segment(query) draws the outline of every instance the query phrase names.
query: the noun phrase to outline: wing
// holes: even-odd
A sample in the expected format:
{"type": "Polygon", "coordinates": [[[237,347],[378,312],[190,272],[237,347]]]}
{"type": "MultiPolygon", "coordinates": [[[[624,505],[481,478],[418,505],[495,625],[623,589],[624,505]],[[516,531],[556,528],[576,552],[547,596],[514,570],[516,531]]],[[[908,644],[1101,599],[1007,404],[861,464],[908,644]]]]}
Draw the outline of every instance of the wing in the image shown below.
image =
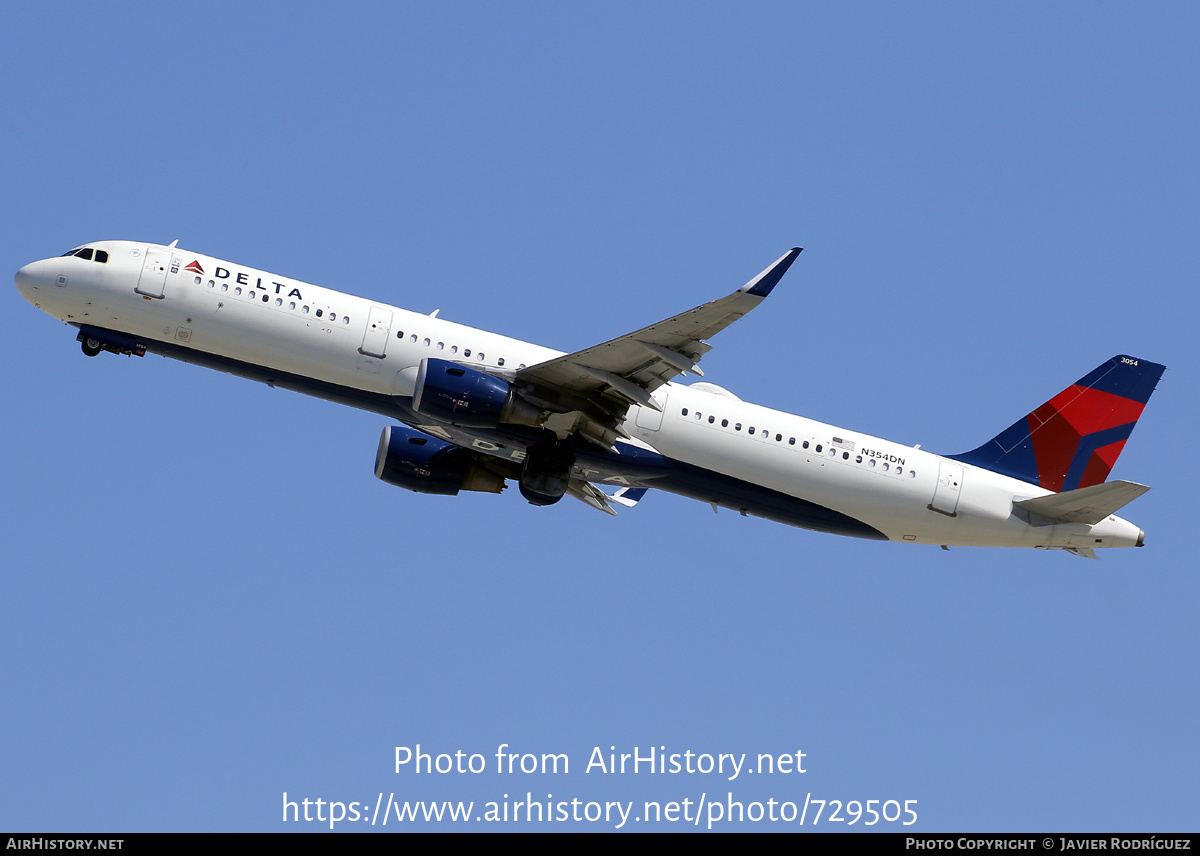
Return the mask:
{"type": "Polygon", "coordinates": [[[619,427],[631,405],[637,404],[659,410],[650,393],[684,372],[704,375],[696,364],[712,347],[704,341],[735,322],[760,304],[775,287],[802,250],[794,247],[736,292],[619,338],[519,370],[513,380],[526,397],[557,413],[546,425],[563,437],[575,431],[592,441],[609,448],[623,432],[619,427]]]}

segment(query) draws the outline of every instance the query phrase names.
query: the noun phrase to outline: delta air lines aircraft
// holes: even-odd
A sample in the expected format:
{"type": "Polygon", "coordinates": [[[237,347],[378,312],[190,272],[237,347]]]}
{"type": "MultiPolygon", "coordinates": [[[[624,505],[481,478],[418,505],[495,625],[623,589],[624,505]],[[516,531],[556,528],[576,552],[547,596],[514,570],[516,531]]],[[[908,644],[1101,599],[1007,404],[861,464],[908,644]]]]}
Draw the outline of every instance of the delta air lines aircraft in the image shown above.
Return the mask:
{"type": "Polygon", "coordinates": [[[382,432],[374,467],[377,478],[420,493],[454,495],[463,490],[500,493],[511,480],[534,506],[552,505],[567,494],[611,515],[614,505],[633,507],[653,487],[742,513],[828,533],[919,544],[1026,547],[1064,550],[1093,559],[1097,548],[1143,546],[1144,532],[1114,513],[1149,489],[1141,484],[1106,480],[1165,367],[1130,356],[1113,357],[979,447],[961,454],[941,455],[755,405],[710,382],[679,383],[681,374],[704,375],[697,363],[712,347],[707,341],[763,302],[802,251],[795,247],[730,295],[582,351],[568,354],[406,310],[170,246],[103,240],[24,266],[15,276],[17,289],[34,306],[76,328],[84,354],[158,354],[378,413],[392,421],[382,432]]]}

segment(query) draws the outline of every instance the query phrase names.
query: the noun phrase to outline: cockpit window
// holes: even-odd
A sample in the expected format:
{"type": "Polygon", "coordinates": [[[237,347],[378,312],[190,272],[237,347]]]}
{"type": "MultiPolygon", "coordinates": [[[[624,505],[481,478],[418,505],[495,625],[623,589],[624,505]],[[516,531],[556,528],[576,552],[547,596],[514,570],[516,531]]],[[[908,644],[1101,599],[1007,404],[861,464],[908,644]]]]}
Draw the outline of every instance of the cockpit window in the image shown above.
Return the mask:
{"type": "Polygon", "coordinates": [[[109,252],[102,250],[94,250],[90,247],[76,248],[63,254],[62,257],[76,256],[88,260],[93,260],[100,263],[107,263],[109,256],[109,252]]]}

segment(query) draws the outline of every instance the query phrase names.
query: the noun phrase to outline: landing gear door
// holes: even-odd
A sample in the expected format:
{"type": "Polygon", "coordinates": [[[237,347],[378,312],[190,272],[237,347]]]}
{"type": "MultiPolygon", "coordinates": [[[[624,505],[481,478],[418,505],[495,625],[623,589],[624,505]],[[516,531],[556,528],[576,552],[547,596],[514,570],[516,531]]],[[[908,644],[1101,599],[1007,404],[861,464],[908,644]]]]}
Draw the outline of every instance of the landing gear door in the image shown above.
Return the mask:
{"type": "Polygon", "coordinates": [[[359,351],[363,355],[383,358],[388,341],[392,316],[392,311],[373,306],[370,310],[363,341],[359,351]]]}
{"type": "Polygon", "coordinates": [[[964,471],[963,466],[944,460],[940,463],[938,480],[933,498],[929,506],[930,509],[949,516],[956,516],[956,510],[960,498],[964,471]]]}
{"type": "Polygon", "coordinates": [[[171,257],[171,250],[163,248],[149,247],[145,255],[143,265],[138,283],[135,289],[136,293],[153,298],[163,298],[166,278],[171,257]]]}

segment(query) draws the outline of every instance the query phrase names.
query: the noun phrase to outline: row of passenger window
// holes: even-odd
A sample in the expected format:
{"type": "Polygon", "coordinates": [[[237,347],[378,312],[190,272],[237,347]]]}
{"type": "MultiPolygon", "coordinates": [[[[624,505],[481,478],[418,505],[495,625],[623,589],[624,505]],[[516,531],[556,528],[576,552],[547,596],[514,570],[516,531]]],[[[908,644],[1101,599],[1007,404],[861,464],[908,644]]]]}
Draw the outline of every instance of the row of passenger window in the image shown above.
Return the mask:
{"type": "Polygon", "coordinates": [[[109,259],[109,252],[102,250],[95,250],[93,255],[93,248],[89,247],[82,247],[64,253],[61,257],[75,256],[87,260],[92,260],[101,263],[106,263],[109,259]]]}
{"type": "MultiPolygon", "coordinates": [[[[443,341],[435,344],[427,337],[422,340],[423,346],[428,347],[435,346],[438,351],[447,350],[447,347],[443,341]]],[[[462,356],[464,359],[472,357],[472,349],[466,348],[462,350],[462,356]]],[[[450,345],[448,350],[451,355],[457,355],[460,348],[456,345],[450,345]]],[[[475,352],[475,357],[477,361],[485,361],[485,354],[482,352],[475,352]]],[[[409,334],[409,341],[416,344],[420,338],[417,334],[409,334]]],[[[404,331],[397,331],[396,336],[397,340],[402,340],[406,337],[404,331]]],[[[501,357],[495,363],[502,368],[505,364],[505,358],[501,357]]],[[[523,369],[526,367],[523,363],[519,365],[519,369],[523,369]]]]}
{"type": "MultiPolygon", "coordinates": [[[[849,461],[852,452],[820,443],[811,444],[809,440],[805,440],[800,443],[800,449],[807,450],[811,449],[816,454],[824,454],[831,458],[837,458],[840,450],[842,460],[849,461]]],[[[907,472],[908,478],[915,478],[915,471],[910,468],[906,471],[900,464],[895,466],[885,461],[878,461],[873,457],[865,458],[865,463],[868,468],[879,466],[883,472],[889,472],[895,475],[903,475],[907,472]]],[[[766,440],[772,439],[770,429],[761,428],[757,429],[753,426],[747,426],[746,434],[766,440]]],[[[703,421],[705,417],[700,411],[694,411],[692,415],[698,421],[703,421]]],[[[864,457],[859,454],[855,454],[855,464],[864,464],[864,457]]],[[[730,428],[729,419],[720,419],[721,428],[730,428]]],[[[741,432],[743,428],[742,423],[738,422],[732,425],[734,431],[741,432]]],[[[788,437],[788,446],[797,446],[796,437],[788,437]]],[[[706,422],[715,426],[717,417],[709,415],[706,422]]],[[[783,435],[777,432],[774,436],[775,442],[782,443],[783,435]]],[[[682,408],[681,415],[685,417],[689,416],[689,408],[682,408]]]]}
{"type": "MultiPolygon", "coordinates": [[[[253,300],[259,295],[254,288],[245,288],[245,295],[253,300]]],[[[327,319],[331,324],[339,319],[337,312],[330,311],[327,319]]],[[[219,287],[221,292],[228,292],[230,288],[229,283],[223,281],[219,287]]],[[[299,308],[302,314],[309,314],[310,306],[302,303],[299,308]]],[[[450,354],[457,355],[459,351],[458,345],[450,345],[449,350],[450,354]]],[[[468,348],[462,350],[462,356],[469,359],[472,355],[472,350],[468,348]]],[[[243,292],[242,286],[235,286],[233,290],[234,295],[241,296],[243,292]]],[[[214,290],[217,286],[215,280],[209,279],[206,287],[214,290]]],[[[282,307],[284,303],[283,298],[275,297],[274,306],[282,307]]],[[[477,361],[484,361],[486,355],[482,352],[475,352],[477,361]]],[[[446,349],[445,342],[436,342],[436,349],[440,351],[446,349]]],[[[270,302],[270,295],[265,293],[260,295],[263,303],[270,302]]],[[[288,301],[288,310],[295,310],[297,306],[296,301],[288,301]]],[[[410,334],[409,341],[416,344],[419,338],[417,334],[410,334]]],[[[340,322],[347,326],[351,319],[343,314],[340,322]]],[[[317,318],[322,318],[324,310],[317,308],[314,313],[317,318]]],[[[423,345],[429,348],[433,344],[429,338],[424,338],[423,345]]],[[[396,338],[403,341],[405,333],[397,330],[396,338]]],[[[497,360],[497,365],[503,367],[506,360],[502,357],[497,360]]],[[[194,281],[198,285],[202,283],[202,277],[195,277],[194,281]]],[[[520,364],[519,369],[526,368],[525,364],[520,364]]]]}
{"type": "MultiPolygon", "coordinates": [[[[246,287],[245,296],[252,300],[256,300],[260,295],[262,303],[269,303],[271,298],[269,294],[255,291],[257,289],[246,287]]],[[[337,312],[330,311],[326,320],[330,323],[338,322],[339,318],[337,312]]],[[[300,314],[309,314],[312,310],[308,304],[299,304],[300,314]]],[[[223,281],[218,288],[222,292],[228,292],[230,288],[229,283],[223,281]]],[[[313,314],[318,318],[325,318],[325,311],[318,307],[313,314]]],[[[283,308],[284,299],[277,296],[274,300],[274,306],[283,308]]],[[[236,296],[243,296],[243,287],[235,286],[232,293],[236,296]]],[[[347,326],[350,322],[350,318],[343,313],[340,317],[341,323],[347,326]]],[[[207,288],[216,290],[217,284],[211,278],[207,283],[207,288]]],[[[297,310],[297,303],[293,301],[288,301],[287,306],[289,310],[297,310]]],[[[196,276],[194,281],[198,285],[202,283],[202,278],[196,276]]]]}

